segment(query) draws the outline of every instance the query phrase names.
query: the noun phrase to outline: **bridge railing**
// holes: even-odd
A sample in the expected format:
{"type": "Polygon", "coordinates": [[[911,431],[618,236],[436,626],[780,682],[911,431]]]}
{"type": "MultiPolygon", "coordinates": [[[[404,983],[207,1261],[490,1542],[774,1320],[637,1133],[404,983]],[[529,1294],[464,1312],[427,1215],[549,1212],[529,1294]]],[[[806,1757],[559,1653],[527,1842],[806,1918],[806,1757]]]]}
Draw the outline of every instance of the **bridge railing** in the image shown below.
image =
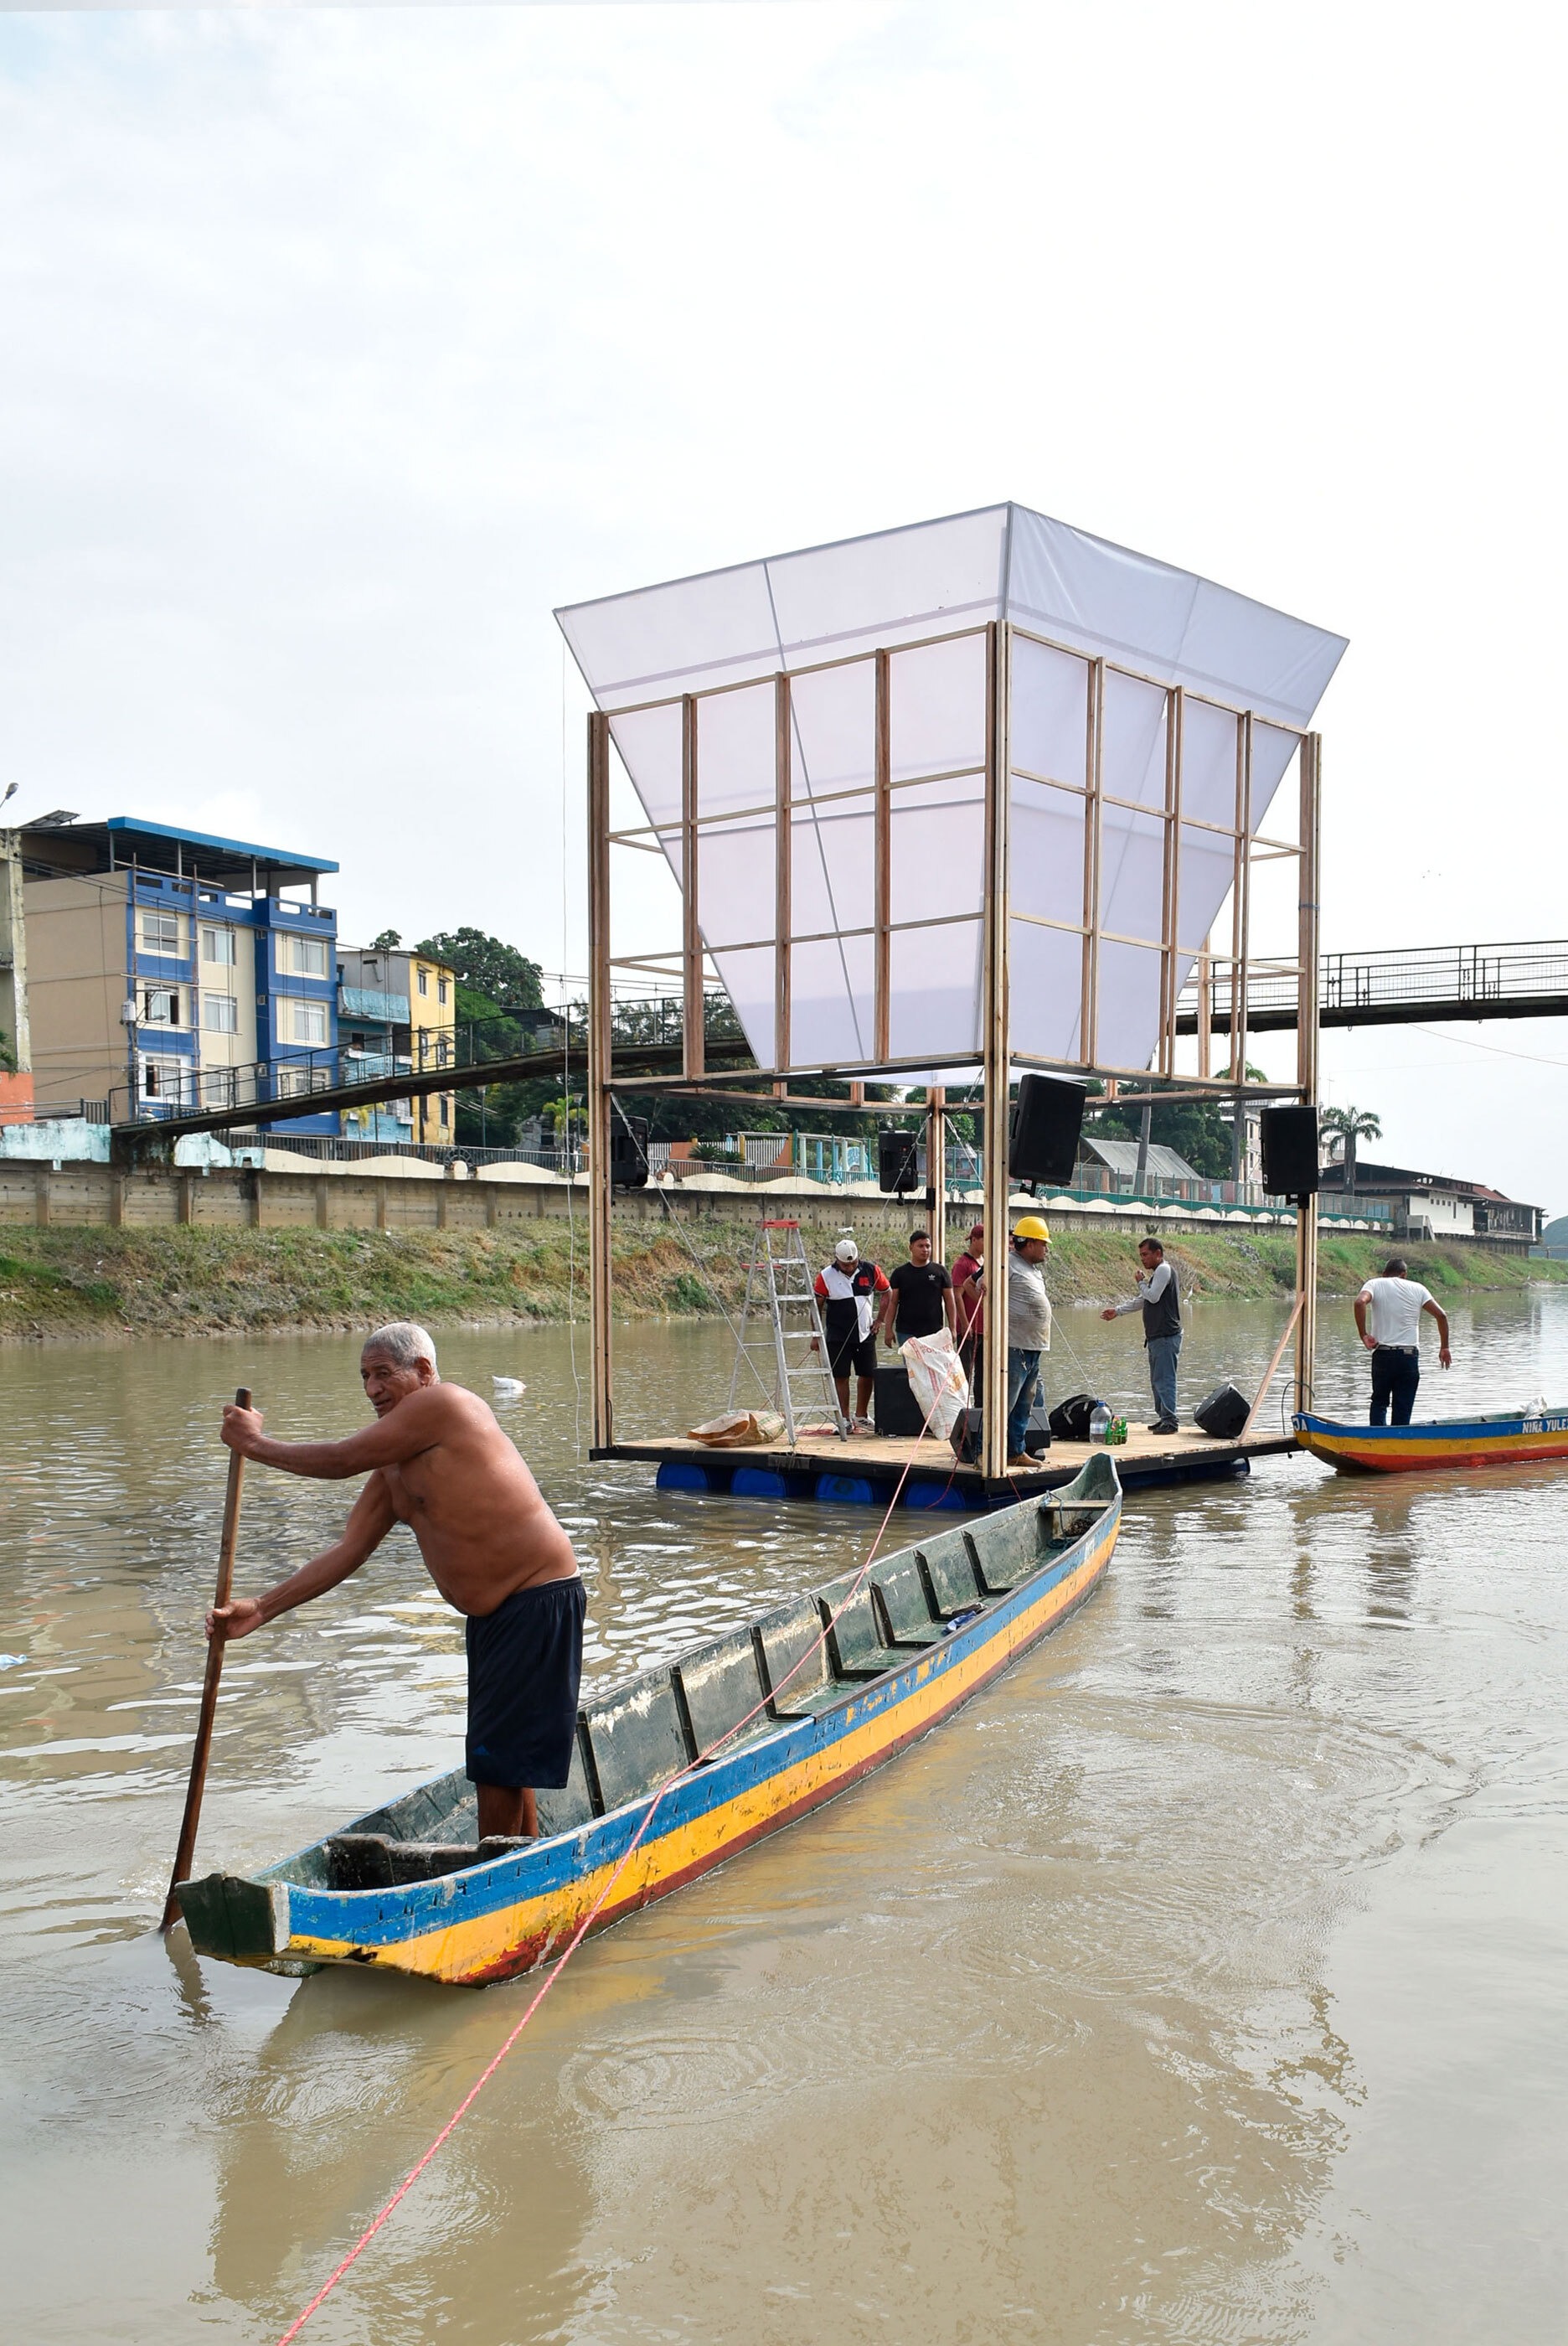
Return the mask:
{"type": "MultiPolygon", "coordinates": [[[[1568,994],[1568,941],[1541,941],[1325,954],[1319,964],[1319,1002],[1321,1012],[1395,1007],[1404,1004],[1509,1003],[1568,994]]],[[[1248,966],[1246,1006],[1252,1015],[1296,1009],[1298,980],[1295,964],[1258,961],[1248,966]]],[[[1230,1017],[1235,974],[1231,962],[1212,963],[1208,998],[1215,1018],[1230,1017]]],[[[1178,1002],[1178,1014],[1195,1014],[1200,998],[1196,976],[1189,979],[1178,1002]]]]}

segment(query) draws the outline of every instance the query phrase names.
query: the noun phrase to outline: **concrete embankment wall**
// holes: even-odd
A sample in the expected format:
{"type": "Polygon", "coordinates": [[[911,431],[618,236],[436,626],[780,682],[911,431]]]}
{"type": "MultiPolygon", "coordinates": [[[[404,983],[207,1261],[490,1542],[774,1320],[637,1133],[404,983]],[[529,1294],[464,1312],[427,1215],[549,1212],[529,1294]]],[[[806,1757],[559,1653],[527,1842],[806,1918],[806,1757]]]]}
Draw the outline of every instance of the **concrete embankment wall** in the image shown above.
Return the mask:
{"type": "MultiPolygon", "coordinates": [[[[0,1160],[0,1223],[37,1227],[296,1229],[386,1230],[490,1229],[585,1212],[586,1183],[504,1165],[457,1179],[410,1159],[394,1173],[367,1172],[348,1162],[300,1169],[158,1167],[126,1171],[97,1162],[0,1160]]],[[[921,1201],[814,1185],[767,1188],[710,1177],[710,1181],[616,1193],[616,1219],[625,1226],[679,1219],[691,1224],[794,1218],[814,1231],[849,1227],[875,1241],[901,1237],[926,1219],[921,1201]]],[[[1106,1201],[1066,1207],[1046,1199],[1042,1208],[1058,1230],[1273,1231],[1291,1227],[1291,1217],[1237,1216],[1168,1204],[1135,1207],[1106,1201]]],[[[948,1204],[950,1252],[979,1209],[971,1196],[948,1204]]],[[[1017,1209],[1033,1209],[1035,1201],[1020,1194],[1017,1209]]]]}

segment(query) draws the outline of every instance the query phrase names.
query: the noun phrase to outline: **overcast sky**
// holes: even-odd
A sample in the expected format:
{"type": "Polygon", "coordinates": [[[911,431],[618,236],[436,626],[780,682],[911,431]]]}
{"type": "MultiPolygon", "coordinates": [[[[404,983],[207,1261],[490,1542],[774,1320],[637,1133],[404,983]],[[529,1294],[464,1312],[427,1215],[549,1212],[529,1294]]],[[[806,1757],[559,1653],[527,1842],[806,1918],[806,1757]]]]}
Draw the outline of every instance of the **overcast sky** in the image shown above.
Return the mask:
{"type": "MultiPolygon", "coordinates": [[[[551,607],[668,576],[1010,496],[1235,586],[1352,638],[1319,716],[1325,738],[1325,942],[1332,948],[1563,935],[1556,710],[1563,620],[1559,29],[1543,9],[1084,5],[639,0],[639,5],[0,14],[0,779],[20,782],[10,814],[134,812],[336,857],[341,935],[482,924],[555,966],[581,966],[581,693],[565,670],[551,607]]],[[[1568,1033],[1557,1022],[1328,1037],[1326,1094],[1382,1113],[1386,1154],[1561,1206],[1568,1033]]]]}

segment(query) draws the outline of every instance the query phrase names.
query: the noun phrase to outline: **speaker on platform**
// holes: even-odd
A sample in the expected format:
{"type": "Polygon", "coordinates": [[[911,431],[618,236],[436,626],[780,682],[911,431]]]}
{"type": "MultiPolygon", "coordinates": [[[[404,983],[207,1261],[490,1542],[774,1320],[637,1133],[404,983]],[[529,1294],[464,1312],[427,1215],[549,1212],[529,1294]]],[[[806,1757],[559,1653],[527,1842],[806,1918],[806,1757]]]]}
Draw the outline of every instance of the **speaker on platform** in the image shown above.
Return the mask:
{"type": "Polygon", "coordinates": [[[981,1464],[983,1419],[983,1410],[971,1407],[962,1411],[954,1422],[949,1437],[957,1461],[960,1464],[975,1465],[981,1464]]]}
{"type": "Polygon", "coordinates": [[[636,1188],[647,1185],[648,1178],[647,1139],[649,1127],[647,1117],[623,1118],[616,1111],[612,1124],[610,1137],[610,1176],[612,1187],[636,1188]]]}
{"type": "Polygon", "coordinates": [[[909,1194],[921,1187],[917,1157],[921,1136],[917,1130],[898,1130],[880,1132],[878,1142],[878,1177],[880,1191],[890,1194],[909,1194]]]}
{"type": "Polygon", "coordinates": [[[925,1430],[922,1412],[911,1389],[901,1360],[889,1366],[879,1365],[875,1372],[873,1395],[873,1419],[878,1434],[918,1439],[925,1430]]]}
{"type": "Polygon", "coordinates": [[[1020,1078],[1017,1100],[1012,1113],[1009,1159],[1009,1174],[1013,1179],[1069,1186],[1075,1166],[1085,1098],[1083,1086],[1031,1073],[1020,1078]]]}
{"type": "Polygon", "coordinates": [[[1262,1187],[1271,1196],[1301,1196],[1317,1191],[1319,1186],[1319,1124],[1318,1112],[1311,1105],[1264,1107],[1260,1118],[1262,1187]]]}
{"type": "Polygon", "coordinates": [[[1213,1391],[1194,1413],[1195,1421],[1203,1432],[1215,1440],[1236,1441],[1246,1424],[1250,1404],[1233,1384],[1226,1383],[1213,1391]]]}

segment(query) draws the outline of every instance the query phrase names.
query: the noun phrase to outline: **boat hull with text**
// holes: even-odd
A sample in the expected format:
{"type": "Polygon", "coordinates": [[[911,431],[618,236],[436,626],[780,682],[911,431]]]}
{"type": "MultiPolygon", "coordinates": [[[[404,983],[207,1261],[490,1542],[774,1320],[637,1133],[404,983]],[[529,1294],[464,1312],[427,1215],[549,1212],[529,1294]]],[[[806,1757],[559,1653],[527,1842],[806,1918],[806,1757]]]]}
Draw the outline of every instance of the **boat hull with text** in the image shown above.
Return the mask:
{"type": "Polygon", "coordinates": [[[1340,1423],[1301,1413],[1292,1419],[1299,1443],[1314,1455],[1345,1473],[1385,1474],[1532,1464],[1568,1457],[1568,1408],[1520,1415],[1508,1413],[1390,1426],[1340,1423]]]}

